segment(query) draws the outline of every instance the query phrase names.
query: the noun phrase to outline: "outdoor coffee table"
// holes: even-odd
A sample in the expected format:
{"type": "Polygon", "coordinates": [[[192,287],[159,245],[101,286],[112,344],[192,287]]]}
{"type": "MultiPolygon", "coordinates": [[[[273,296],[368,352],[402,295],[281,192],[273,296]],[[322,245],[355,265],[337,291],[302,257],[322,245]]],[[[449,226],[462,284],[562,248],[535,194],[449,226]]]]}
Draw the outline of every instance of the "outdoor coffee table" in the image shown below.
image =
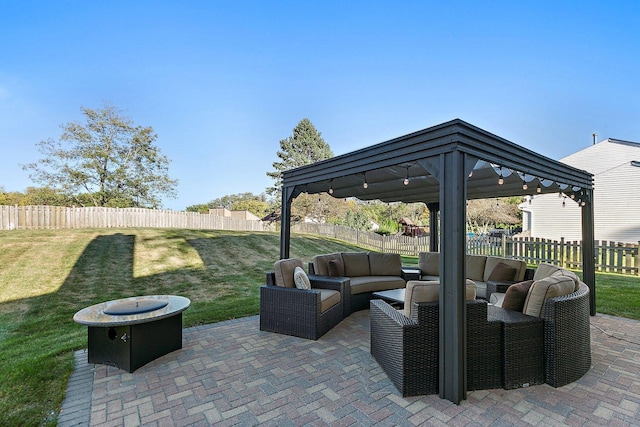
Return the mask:
{"type": "Polygon", "coordinates": [[[182,312],[190,306],[190,299],[181,296],[167,295],[154,295],[133,297],[100,303],[80,310],[72,317],[75,322],[88,326],[88,363],[112,365],[126,371],[131,372],[163,355],[182,348],[182,312]]]}
{"type": "Polygon", "coordinates": [[[397,306],[401,308],[404,306],[405,296],[405,288],[400,288],[398,289],[394,289],[390,290],[373,292],[372,296],[383,300],[387,302],[391,305],[397,306]]]}

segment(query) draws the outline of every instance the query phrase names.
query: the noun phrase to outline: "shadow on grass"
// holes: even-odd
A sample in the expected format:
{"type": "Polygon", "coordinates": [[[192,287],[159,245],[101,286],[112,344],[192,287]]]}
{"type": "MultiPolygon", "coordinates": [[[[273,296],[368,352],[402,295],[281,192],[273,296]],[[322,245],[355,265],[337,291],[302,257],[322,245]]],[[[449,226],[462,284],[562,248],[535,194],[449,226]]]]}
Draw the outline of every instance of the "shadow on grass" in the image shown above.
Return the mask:
{"type": "MultiPolygon", "coordinates": [[[[159,294],[183,295],[193,301],[183,318],[185,327],[259,314],[259,287],[264,283],[265,273],[271,269],[279,254],[279,236],[274,233],[174,230],[143,231],[136,235],[119,233],[99,235],[91,240],[81,252],[58,291],[0,305],[0,320],[3,324],[0,331],[0,425],[54,425],[74,363],[73,351],[87,347],[87,328],[72,321],[75,312],[87,306],[110,300],[132,296],[159,294]],[[161,252],[170,246],[174,257],[186,257],[188,267],[173,267],[169,259],[161,272],[135,277],[136,244],[143,246],[145,252],[161,252]],[[3,308],[7,304],[17,304],[26,308],[19,315],[3,308]]],[[[306,263],[314,254],[346,250],[351,246],[307,236],[292,239],[292,257],[301,257],[306,263]]],[[[72,250],[65,247],[55,248],[66,252],[67,259],[73,259],[81,247],[72,250]]]]}

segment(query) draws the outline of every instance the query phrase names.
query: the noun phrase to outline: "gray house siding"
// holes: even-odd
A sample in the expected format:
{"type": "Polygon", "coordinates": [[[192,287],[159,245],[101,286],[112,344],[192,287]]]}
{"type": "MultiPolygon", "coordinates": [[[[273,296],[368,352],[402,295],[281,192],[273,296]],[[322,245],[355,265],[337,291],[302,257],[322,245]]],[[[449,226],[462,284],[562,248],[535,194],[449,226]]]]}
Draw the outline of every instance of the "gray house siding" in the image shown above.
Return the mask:
{"type": "MultiPolygon", "coordinates": [[[[620,242],[637,243],[640,239],[640,143],[608,139],[560,160],[562,162],[588,171],[594,174],[594,239],[620,242]]],[[[526,202],[519,206],[523,212],[523,230],[532,237],[536,237],[557,240],[581,240],[581,225],[580,207],[567,197],[564,208],[561,199],[556,195],[534,196],[531,203],[526,202]]]]}
{"type": "Polygon", "coordinates": [[[626,163],[596,176],[595,180],[597,188],[594,192],[594,232],[597,239],[631,243],[640,241],[640,167],[633,165],[631,161],[627,161],[626,163]],[[599,187],[603,191],[596,191],[599,187]]]}
{"type": "Polygon", "coordinates": [[[532,237],[556,240],[563,238],[567,241],[581,240],[582,236],[581,221],[581,211],[576,202],[568,198],[564,199],[564,207],[563,204],[563,199],[554,194],[546,194],[548,195],[535,196],[531,203],[526,202],[519,206],[523,212],[523,231],[528,231],[532,237]],[[530,229],[524,221],[524,216],[529,216],[530,229]]]}

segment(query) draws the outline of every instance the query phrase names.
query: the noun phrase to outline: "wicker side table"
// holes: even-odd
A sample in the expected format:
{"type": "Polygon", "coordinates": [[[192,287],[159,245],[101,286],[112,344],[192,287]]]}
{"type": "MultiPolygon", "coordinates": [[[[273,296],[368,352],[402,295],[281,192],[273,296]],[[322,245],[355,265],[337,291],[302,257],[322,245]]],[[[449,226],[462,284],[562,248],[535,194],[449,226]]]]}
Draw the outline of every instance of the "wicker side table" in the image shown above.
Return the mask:
{"type": "Polygon", "coordinates": [[[530,386],[544,383],[544,323],[543,319],[526,315],[517,311],[507,310],[490,305],[488,309],[488,320],[498,320],[502,326],[502,337],[503,389],[511,389],[530,386]]]}

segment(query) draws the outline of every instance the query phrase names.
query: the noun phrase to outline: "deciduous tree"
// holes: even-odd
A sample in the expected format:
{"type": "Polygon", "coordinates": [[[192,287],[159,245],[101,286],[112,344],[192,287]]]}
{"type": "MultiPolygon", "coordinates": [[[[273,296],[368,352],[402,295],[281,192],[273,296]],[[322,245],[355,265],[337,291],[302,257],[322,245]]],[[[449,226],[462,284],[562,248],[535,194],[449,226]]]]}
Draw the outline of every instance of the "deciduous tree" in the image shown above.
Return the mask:
{"type": "Polygon", "coordinates": [[[111,105],[106,105],[101,109],[81,108],[87,123],[71,122],[61,126],[62,133],[58,140],[48,139],[38,143],[39,151],[44,157],[36,162],[23,166],[25,170],[31,171],[30,178],[46,187],[60,191],[80,205],[92,204],[96,206],[129,207],[137,206],[154,208],[160,205],[161,197],[175,197],[177,181],[169,178],[168,171],[169,160],[154,143],[157,137],[152,128],[134,125],[133,121],[111,105]]]}
{"type": "Polygon", "coordinates": [[[490,228],[502,225],[514,225],[521,222],[521,214],[518,208],[519,197],[513,198],[487,199],[470,200],[467,204],[467,223],[470,230],[476,233],[487,233],[490,228]]]}

